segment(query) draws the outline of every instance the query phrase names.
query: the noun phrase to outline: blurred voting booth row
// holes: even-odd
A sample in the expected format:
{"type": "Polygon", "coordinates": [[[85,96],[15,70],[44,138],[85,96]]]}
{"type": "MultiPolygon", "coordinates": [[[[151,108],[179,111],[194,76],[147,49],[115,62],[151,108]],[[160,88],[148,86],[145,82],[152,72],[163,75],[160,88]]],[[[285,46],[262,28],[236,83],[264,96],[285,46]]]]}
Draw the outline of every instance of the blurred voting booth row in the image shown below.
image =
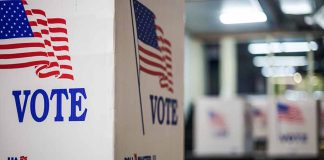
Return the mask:
{"type": "Polygon", "coordinates": [[[195,107],[194,122],[194,139],[193,152],[196,157],[252,157],[260,154],[267,157],[274,158],[311,158],[318,157],[320,152],[320,138],[323,139],[324,135],[324,108],[323,106],[324,102],[311,97],[311,96],[305,95],[293,98],[288,96],[276,97],[270,98],[266,96],[247,96],[243,98],[234,98],[202,97],[197,99],[195,107]]]}

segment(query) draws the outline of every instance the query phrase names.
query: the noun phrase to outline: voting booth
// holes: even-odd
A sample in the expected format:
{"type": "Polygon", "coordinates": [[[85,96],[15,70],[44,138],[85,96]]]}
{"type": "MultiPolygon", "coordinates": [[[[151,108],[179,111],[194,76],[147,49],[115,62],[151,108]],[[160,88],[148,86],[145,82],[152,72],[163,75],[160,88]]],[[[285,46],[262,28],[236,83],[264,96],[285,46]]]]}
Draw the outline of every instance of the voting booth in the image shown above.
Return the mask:
{"type": "Polygon", "coordinates": [[[247,152],[249,148],[249,142],[250,138],[246,124],[248,115],[246,113],[246,103],[242,99],[236,98],[226,99],[210,97],[202,97],[197,100],[196,103],[194,119],[194,154],[199,157],[210,156],[215,156],[213,157],[221,156],[236,157],[240,156],[244,156],[247,152]]]}
{"type": "Polygon", "coordinates": [[[268,121],[269,122],[268,143],[269,141],[268,152],[268,156],[273,157],[305,157],[316,157],[318,153],[317,115],[316,106],[316,101],[309,97],[303,97],[293,100],[282,97],[273,100],[270,109],[268,121]]]}
{"type": "Polygon", "coordinates": [[[102,0],[90,1],[68,0],[46,0],[40,1],[30,0],[0,1],[0,86],[0,160],[8,160],[54,160],[127,159],[131,160],[140,159],[163,159],[176,160],[183,159],[183,44],[184,30],[183,9],[184,1],[162,0],[102,0]]]}
{"type": "Polygon", "coordinates": [[[267,137],[267,130],[268,132],[267,125],[267,115],[270,103],[270,101],[266,95],[252,95],[247,97],[247,100],[250,106],[251,119],[252,123],[252,136],[254,140],[265,140],[267,137]]]}
{"type": "Polygon", "coordinates": [[[318,123],[319,131],[319,148],[320,152],[324,150],[324,103],[323,98],[319,98],[317,102],[318,106],[318,113],[319,111],[318,116],[319,116],[318,119],[319,125],[318,123]]]}
{"type": "Polygon", "coordinates": [[[320,138],[323,142],[324,138],[324,100],[319,100],[321,101],[318,101],[320,106],[319,107],[319,112],[321,112],[317,115],[319,115],[319,124],[320,122],[319,127],[320,133],[319,131],[320,135],[320,138]]]}

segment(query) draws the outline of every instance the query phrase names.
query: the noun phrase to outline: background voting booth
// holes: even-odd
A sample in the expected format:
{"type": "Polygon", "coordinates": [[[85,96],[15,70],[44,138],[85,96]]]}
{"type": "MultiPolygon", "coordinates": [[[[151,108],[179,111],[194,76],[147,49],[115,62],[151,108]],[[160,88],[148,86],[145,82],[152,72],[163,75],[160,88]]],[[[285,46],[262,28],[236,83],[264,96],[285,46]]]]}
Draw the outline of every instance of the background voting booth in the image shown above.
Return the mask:
{"type": "Polygon", "coordinates": [[[320,143],[319,145],[320,151],[324,150],[324,103],[323,98],[318,100],[319,110],[319,115],[318,113],[319,119],[318,117],[319,123],[319,135],[320,143]]]}
{"type": "Polygon", "coordinates": [[[247,97],[248,104],[250,105],[250,109],[252,126],[252,136],[254,140],[265,140],[267,136],[267,115],[270,102],[266,96],[265,95],[261,95],[259,96],[251,96],[247,97]]]}
{"type": "Polygon", "coordinates": [[[269,117],[273,117],[268,119],[269,124],[268,141],[269,142],[268,149],[268,155],[271,157],[291,157],[295,156],[300,157],[313,157],[317,156],[318,152],[318,146],[317,121],[316,104],[314,99],[302,97],[297,100],[289,100],[285,98],[279,98],[273,101],[270,108],[269,117]]]}
{"type": "Polygon", "coordinates": [[[248,149],[250,148],[249,143],[250,140],[247,127],[246,123],[247,121],[246,110],[246,106],[245,102],[241,99],[226,99],[207,97],[203,97],[198,99],[196,103],[195,113],[194,132],[194,153],[198,156],[241,156],[247,153],[248,149]]]}
{"type": "Polygon", "coordinates": [[[322,99],[318,101],[319,107],[319,121],[320,125],[319,123],[320,137],[322,139],[324,139],[324,99],[323,101],[322,99]]]}
{"type": "Polygon", "coordinates": [[[159,159],[178,160],[183,159],[183,44],[184,31],[183,10],[184,1],[162,0],[149,1],[145,0],[102,0],[90,1],[68,0],[45,0],[41,1],[29,0],[21,1],[0,1],[1,13],[0,42],[0,159],[45,160],[135,159],[159,159]]]}

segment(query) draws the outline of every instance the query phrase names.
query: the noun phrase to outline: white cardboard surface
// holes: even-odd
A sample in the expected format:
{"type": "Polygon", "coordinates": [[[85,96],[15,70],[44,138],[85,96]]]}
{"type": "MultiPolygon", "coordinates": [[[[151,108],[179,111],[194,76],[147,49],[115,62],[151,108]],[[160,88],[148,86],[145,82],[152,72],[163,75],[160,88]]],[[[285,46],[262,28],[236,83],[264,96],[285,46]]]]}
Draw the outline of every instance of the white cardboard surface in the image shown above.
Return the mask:
{"type": "Polygon", "coordinates": [[[225,99],[208,97],[205,97],[198,99],[197,104],[195,108],[194,136],[194,153],[198,156],[206,156],[217,155],[234,156],[243,155],[246,149],[245,146],[246,131],[245,124],[245,106],[244,102],[240,99],[225,99]]]}
{"type": "Polygon", "coordinates": [[[253,139],[266,139],[267,135],[268,126],[267,123],[268,111],[270,103],[270,101],[265,95],[263,96],[249,96],[248,98],[248,102],[251,106],[250,111],[251,111],[252,129],[252,133],[253,139]]]}

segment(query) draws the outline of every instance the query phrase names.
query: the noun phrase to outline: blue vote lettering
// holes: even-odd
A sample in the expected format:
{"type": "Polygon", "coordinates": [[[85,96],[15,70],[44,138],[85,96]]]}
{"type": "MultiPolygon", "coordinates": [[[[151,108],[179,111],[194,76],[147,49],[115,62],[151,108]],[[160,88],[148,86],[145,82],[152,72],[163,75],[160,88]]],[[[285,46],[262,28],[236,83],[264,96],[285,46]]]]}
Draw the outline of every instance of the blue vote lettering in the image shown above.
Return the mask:
{"type": "Polygon", "coordinates": [[[161,96],[150,95],[151,109],[152,118],[152,122],[153,124],[157,124],[164,125],[162,124],[171,125],[177,125],[178,121],[177,108],[178,107],[176,99],[166,98],[165,98],[161,96]]]}
{"type": "Polygon", "coordinates": [[[33,119],[37,122],[42,122],[46,120],[48,116],[50,108],[50,101],[54,101],[56,98],[56,115],[54,119],[55,122],[61,122],[65,120],[62,114],[62,110],[63,106],[62,105],[63,99],[68,100],[70,99],[70,114],[69,121],[85,121],[87,113],[87,108],[82,107],[82,99],[87,99],[86,92],[84,88],[73,88],[69,89],[52,89],[49,95],[44,89],[37,89],[34,93],[30,90],[26,90],[22,91],[19,90],[11,92],[14,97],[19,122],[22,123],[24,120],[27,104],[29,104],[30,108],[30,112],[33,119]],[[43,110],[39,116],[37,110],[40,107],[37,104],[37,100],[43,100],[43,110]],[[21,102],[21,94],[23,98],[21,102]],[[29,101],[30,94],[31,97],[29,101]]]}

